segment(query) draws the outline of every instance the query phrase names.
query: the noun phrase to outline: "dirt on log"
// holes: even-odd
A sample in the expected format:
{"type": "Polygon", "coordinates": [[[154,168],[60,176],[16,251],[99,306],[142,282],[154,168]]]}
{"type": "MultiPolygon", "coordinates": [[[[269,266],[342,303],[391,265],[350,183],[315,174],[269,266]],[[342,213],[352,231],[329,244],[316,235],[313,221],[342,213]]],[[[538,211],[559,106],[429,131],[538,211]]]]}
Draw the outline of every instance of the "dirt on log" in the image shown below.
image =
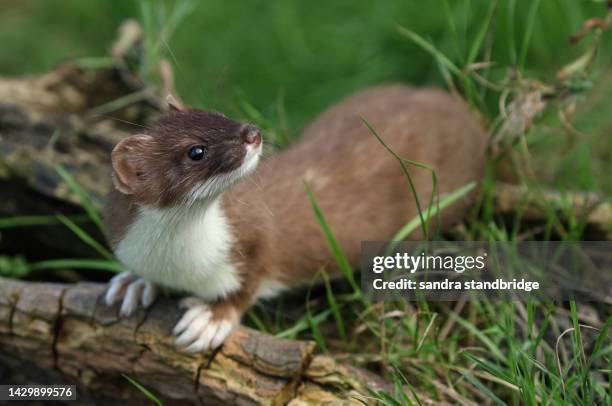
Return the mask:
{"type": "Polygon", "coordinates": [[[0,382],[13,382],[28,368],[38,380],[43,373],[47,381],[38,383],[60,382],[77,383],[81,399],[106,399],[109,403],[148,404],[147,398],[122,375],[135,379],[158,396],[166,404],[248,405],[263,404],[275,405],[334,404],[360,403],[355,399],[368,395],[368,388],[381,388],[385,383],[365,371],[339,364],[330,357],[314,354],[314,343],[280,339],[246,328],[239,328],[217,352],[198,355],[189,355],[176,350],[170,332],[181,314],[175,301],[161,298],[149,311],[142,310],[131,318],[117,318],[117,307],[111,308],[99,303],[104,285],[92,283],[71,284],[31,283],[0,278],[0,364],[5,366],[4,376],[0,375],[0,382]]]}

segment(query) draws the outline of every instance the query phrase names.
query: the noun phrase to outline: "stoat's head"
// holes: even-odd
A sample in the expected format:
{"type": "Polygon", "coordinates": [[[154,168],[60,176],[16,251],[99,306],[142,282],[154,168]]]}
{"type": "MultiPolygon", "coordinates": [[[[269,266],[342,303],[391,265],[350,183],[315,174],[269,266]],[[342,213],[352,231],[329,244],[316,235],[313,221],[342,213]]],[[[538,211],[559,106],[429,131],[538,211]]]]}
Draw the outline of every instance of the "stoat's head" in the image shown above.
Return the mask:
{"type": "Polygon", "coordinates": [[[200,200],[208,200],[216,198],[220,193],[251,172],[257,165],[262,148],[262,136],[255,126],[234,121],[217,112],[182,107],[170,96],[168,100],[170,108],[169,114],[139,134],[133,135],[119,142],[112,152],[113,180],[115,188],[122,193],[133,195],[137,202],[158,207],[166,207],[184,203],[191,204],[200,200]]]}

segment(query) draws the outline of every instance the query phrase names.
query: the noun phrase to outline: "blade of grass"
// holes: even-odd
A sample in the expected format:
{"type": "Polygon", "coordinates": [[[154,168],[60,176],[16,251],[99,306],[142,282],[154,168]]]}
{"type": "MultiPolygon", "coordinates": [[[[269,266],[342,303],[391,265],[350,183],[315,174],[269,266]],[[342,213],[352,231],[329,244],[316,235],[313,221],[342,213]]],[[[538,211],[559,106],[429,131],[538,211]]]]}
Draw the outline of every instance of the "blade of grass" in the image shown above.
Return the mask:
{"type": "Polygon", "coordinates": [[[508,41],[508,47],[510,55],[510,60],[513,65],[517,65],[517,52],[516,48],[515,27],[515,20],[516,0],[506,0],[507,10],[507,19],[508,41]]]}
{"type": "MultiPolygon", "coordinates": [[[[407,386],[419,406],[422,406],[422,404],[419,397],[415,391],[407,378],[402,371],[397,365],[393,365],[393,372],[394,370],[393,378],[394,382],[399,385],[401,389],[404,385],[407,386]]],[[[404,404],[414,404],[407,395],[402,389],[401,391],[402,399],[404,402],[404,404]]]]}
{"type": "Polygon", "coordinates": [[[315,215],[324,233],[329,246],[335,259],[347,281],[349,282],[354,292],[359,292],[360,288],[356,283],[352,269],[340,246],[336,240],[319,206],[309,185],[305,181],[304,185],[311,205],[315,213],[315,215]]]}
{"type": "Polygon", "coordinates": [[[608,359],[608,394],[607,392],[608,400],[607,398],[608,404],[612,404],[612,356],[609,356],[608,359]]]}
{"type": "Polygon", "coordinates": [[[324,353],[328,354],[329,352],[326,345],[325,340],[318,326],[320,322],[313,315],[311,307],[311,298],[312,290],[315,284],[317,279],[317,274],[308,289],[306,299],[306,312],[307,320],[311,330],[314,339],[324,353]]]}
{"type": "Polygon", "coordinates": [[[439,58],[435,58],[439,70],[448,88],[452,93],[456,93],[457,91],[455,83],[454,84],[453,78],[451,74],[447,68],[442,62],[439,58]]]}
{"type": "Polygon", "coordinates": [[[417,45],[427,52],[441,61],[446,67],[449,70],[456,75],[460,77],[464,76],[461,70],[447,57],[432,44],[414,32],[401,26],[397,26],[396,28],[398,32],[412,41],[417,45]]]}
{"type": "Polygon", "coordinates": [[[163,30],[163,35],[158,36],[160,42],[169,40],[173,35],[176,30],[185,19],[194,12],[200,2],[196,0],[184,0],[176,4],[176,5],[172,10],[169,17],[165,23],[163,30]]]}
{"type": "MultiPolygon", "coordinates": [[[[442,198],[439,204],[438,211],[442,211],[470,192],[475,189],[478,184],[474,181],[463,186],[442,198]]],[[[421,218],[415,217],[405,225],[396,233],[392,239],[392,241],[400,241],[406,238],[411,233],[418,228],[421,218]]],[[[429,220],[431,216],[428,210],[425,221],[429,220]]]]}
{"type": "Polygon", "coordinates": [[[468,352],[464,352],[463,355],[475,363],[483,369],[492,375],[502,380],[512,384],[515,384],[509,375],[506,373],[499,367],[494,364],[487,361],[479,358],[468,352]]]}
{"type": "Polygon", "coordinates": [[[254,310],[252,309],[247,312],[247,315],[255,325],[257,329],[257,330],[262,331],[269,334],[269,330],[263,321],[256,315],[254,310]]]}
{"type": "Polygon", "coordinates": [[[140,69],[141,76],[150,80],[156,79],[153,76],[161,60],[166,54],[162,51],[166,48],[176,63],[176,59],[172,53],[168,44],[175,31],[186,18],[191,15],[199,4],[198,0],[186,0],[172,4],[169,14],[166,7],[166,3],[149,0],[140,2],[140,20],[142,24],[144,33],[144,57],[141,62],[140,69]]]}
{"type": "Polygon", "coordinates": [[[476,59],[481,48],[487,33],[490,26],[497,6],[498,0],[490,1],[490,6],[487,12],[486,18],[483,21],[481,26],[468,54],[467,65],[472,64],[476,59]]]}
{"type": "Polygon", "coordinates": [[[532,34],[534,29],[537,13],[541,0],[532,0],[528,13],[527,20],[527,24],[524,33],[523,41],[522,42],[520,55],[519,64],[520,69],[523,70],[525,64],[527,53],[531,39],[532,34]]]}
{"type": "Polygon", "coordinates": [[[126,95],[119,97],[108,102],[97,106],[89,110],[87,113],[89,117],[102,116],[107,115],[115,111],[119,110],[143,100],[147,99],[151,93],[151,90],[149,88],[145,88],[145,89],[126,94],[126,95]]]}
{"type": "Polygon", "coordinates": [[[113,254],[109,251],[100,243],[88,234],[80,227],[75,223],[67,217],[61,214],[56,214],[58,220],[62,223],[74,233],[79,239],[99,253],[101,255],[107,259],[111,260],[115,259],[114,258],[113,254]]]}
{"type": "MultiPolygon", "coordinates": [[[[406,404],[402,403],[398,400],[392,395],[388,393],[381,390],[375,392],[375,396],[377,396],[377,400],[381,402],[386,406],[406,406],[406,404]]],[[[409,405],[411,406],[411,404],[407,404],[409,405]]]]}
{"type": "Polygon", "coordinates": [[[479,339],[490,351],[492,355],[493,355],[501,361],[506,363],[507,359],[506,356],[502,353],[498,346],[488,337],[484,333],[483,331],[479,329],[471,323],[454,313],[450,313],[450,317],[463,327],[470,333],[479,339]]]}
{"type": "Polygon", "coordinates": [[[53,260],[48,260],[36,262],[29,264],[30,270],[60,269],[64,268],[75,269],[87,269],[109,271],[118,273],[126,270],[117,262],[105,260],[81,259],[55,259],[53,260]]]}
{"type": "Polygon", "coordinates": [[[344,323],[340,312],[340,308],[337,302],[333,292],[329,278],[329,277],[323,268],[320,270],[324,283],[326,291],[327,300],[329,304],[336,322],[337,329],[340,337],[343,343],[347,344],[347,339],[345,331],[344,323]]]}
{"type": "Polygon", "coordinates": [[[577,309],[576,300],[570,300],[570,311],[573,328],[574,347],[576,351],[580,366],[584,370],[586,366],[586,362],[581,331],[577,309]]]}
{"type": "MultiPolygon", "coordinates": [[[[31,226],[44,226],[61,224],[60,220],[55,215],[34,215],[32,216],[20,216],[0,218],[0,229],[31,226]]],[[[75,223],[82,223],[88,221],[89,217],[85,215],[77,215],[68,217],[75,223]]]]}
{"type": "Polygon", "coordinates": [[[466,371],[460,371],[461,375],[463,376],[478,389],[496,404],[498,405],[505,406],[508,404],[503,401],[498,397],[488,388],[481,382],[470,373],[466,371]]]}
{"type": "Polygon", "coordinates": [[[74,194],[78,197],[81,204],[90,218],[105,235],[105,226],[100,215],[96,209],[93,203],[84,190],[78,183],[71,174],[60,165],[56,163],[55,169],[63,180],[74,194]]]}
{"type": "Polygon", "coordinates": [[[141,384],[127,375],[125,374],[120,374],[140,391],[150,400],[156,405],[159,406],[163,406],[163,403],[149,390],[141,384]]]}
{"type": "MultiPolygon", "coordinates": [[[[437,187],[437,179],[434,170],[428,166],[419,162],[408,160],[400,156],[388,146],[373,127],[369,123],[365,118],[361,117],[361,119],[370,131],[381,144],[400,164],[404,173],[408,180],[411,191],[415,201],[425,241],[429,236],[427,224],[425,220],[421,207],[420,200],[411,176],[406,166],[406,162],[420,168],[432,171],[432,174],[434,185],[433,189],[435,194],[437,187]]],[[[432,193],[432,201],[434,195],[432,193]]]]}
{"type": "MultiPolygon", "coordinates": [[[[308,317],[304,316],[290,328],[276,334],[275,336],[281,338],[295,339],[299,333],[308,329],[309,327],[309,322],[308,317]]],[[[313,321],[319,324],[327,319],[331,314],[331,309],[326,309],[313,317],[313,321]]]]}
{"type": "Polygon", "coordinates": [[[465,56],[460,43],[459,39],[459,35],[453,14],[448,0],[443,0],[444,9],[446,18],[447,24],[450,29],[450,37],[452,38],[458,57],[464,65],[465,63],[465,56]]]}

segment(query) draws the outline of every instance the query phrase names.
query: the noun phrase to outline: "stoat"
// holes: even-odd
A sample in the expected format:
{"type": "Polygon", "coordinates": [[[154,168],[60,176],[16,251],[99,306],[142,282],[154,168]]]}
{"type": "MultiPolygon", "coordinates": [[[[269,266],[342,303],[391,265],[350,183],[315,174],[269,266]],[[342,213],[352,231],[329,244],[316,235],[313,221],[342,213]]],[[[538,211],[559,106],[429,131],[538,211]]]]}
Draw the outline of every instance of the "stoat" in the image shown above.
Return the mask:
{"type": "MultiPolygon", "coordinates": [[[[370,88],[349,97],[329,108],[307,127],[299,141],[287,149],[261,162],[262,136],[256,126],[235,121],[217,112],[182,107],[171,99],[168,115],[142,131],[121,141],[112,152],[113,184],[104,213],[110,242],[117,257],[130,272],[120,274],[111,280],[106,296],[109,305],[121,300],[121,315],[130,315],[140,306],[151,306],[160,286],[194,296],[189,308],[174,329],[178,345],[194,352],[218,347],[238,324],[246,309],[258,299],[273,296],[290,287],[308,282],[320,268],[336,273],[338,269],[306,194],[304,183],[309,185],[337,240],[352,265],[358,266],[361,240],[388,240],[408,221],[418,215],[417,208],[401,166],[371,133],[362,120],[367,120],[398,155],[427,164],[436,170],[440,195],[451,192],[483,176],[487,136],[464,103],[439,90],[413,88],[397,84],[370,88]]],[[[426,203],[432,191],[431,172],[416,168],[410,172],[418,195],[426,203]]],[[[471,203],[468,197],[441,212],[442,222],[446,224],[461,220],[471,203]]]]}

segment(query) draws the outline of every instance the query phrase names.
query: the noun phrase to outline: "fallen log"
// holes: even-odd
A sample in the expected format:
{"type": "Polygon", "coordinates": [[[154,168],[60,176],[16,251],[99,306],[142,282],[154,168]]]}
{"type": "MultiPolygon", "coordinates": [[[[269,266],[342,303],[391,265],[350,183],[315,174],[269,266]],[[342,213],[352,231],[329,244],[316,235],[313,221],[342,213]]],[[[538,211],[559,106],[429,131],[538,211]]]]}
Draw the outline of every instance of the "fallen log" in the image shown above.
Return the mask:
{"type": "MultiPolygon", "coordinates": [[[[110,151],[118,141],[159,117],[165,107],[159,92],[141,82],[120,59],[116,59],[104,68],[89,68],[77,62],[67,62],[40,76],[17,78],[0,78],[0,218],[26,216],[82,213],[82,197],[68,186],[59,171],[63,169],[85,192],[95,207],[100,208],[110,185],[110,151]]],[[[85,257],[96,255],[93,251],[82,245],[63,225],[41,228],[31,227],[25,232],[18,229],[4,230],[0,243],[0,251],[20,253],[31,259],[72,256],[85,257]],[[36,250],[31,245],[23,241],[36,242],[36,250]],[[27,252],[18,252],[24,246],[27,252]]],[[[100,230],[86,225],[86,230],[99,240],[103,240],[100,230]]]]}
{"type": "Polygon", "coordinates": [[[563,193],[553,190],[545,190],[533,191],[521,185],[499,183],[495,185],[494,196],[494,203],[495,209],[498,213],[511,215],[520,214],[521,219],[542,224],[546,222],[547,217],[551,212],[564,218],[564,213],[572,211],[578,221],[584,221],[586,228],[586,238],[592,240],[612,240],[612,203],[596,193],[580,192],[567,192],[563,193]]]}
{"type": "Polygon", "coordinates": [[[253,404],[292,405],[311,404],[315,399],[317,404],[361,404],[356,399],[368,395],[368,388],[377,389],[385,386],[384,382],[366,371],[339,364],[330,357],[314,354],[314,343],[281,339],[246,328],[239,328],[217,352],[191,356],[177,351],[169,333],[181,314],[176,302],[167,298],[161,299],[148,311],[142,310],[133,317],[125,319],[117,318],[117,308],[110,308],[98,302],[105,286],[92,283],[65,284],[33,283],[0,278],[0,365],[4,365],[4,376],[0,375],[1,383],[77,383],[80,399],[105,399],[133,404],[147,404],[147,398],[122,375],[126,375],[142,384],[166,404],[249,405],[253,404]],[[45,376],[45,381],[18,381],[19,374],[10,374],[13,369],[24,375],[24,367],[34,372],[35,380],[45,376]]]}

